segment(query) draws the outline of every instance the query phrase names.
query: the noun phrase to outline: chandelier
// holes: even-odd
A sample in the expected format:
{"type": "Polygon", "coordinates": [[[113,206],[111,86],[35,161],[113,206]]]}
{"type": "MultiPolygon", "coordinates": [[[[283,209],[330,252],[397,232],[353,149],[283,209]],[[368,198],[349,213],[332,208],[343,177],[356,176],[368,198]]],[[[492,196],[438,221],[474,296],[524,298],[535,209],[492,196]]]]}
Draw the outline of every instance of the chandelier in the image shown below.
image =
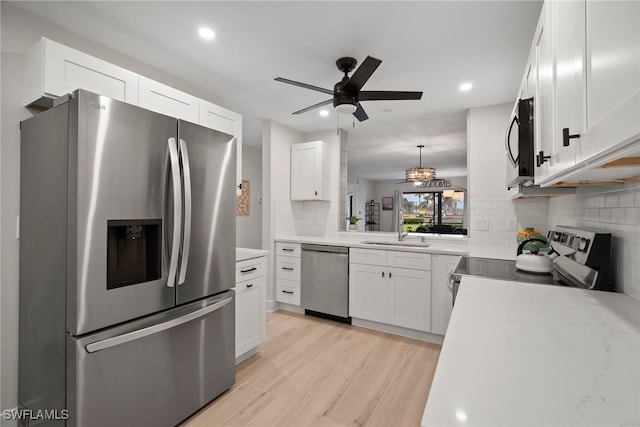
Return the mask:
{"type": "Polygon", "coordinates": [[[406,181],[415,183],[416,185],[420,185],[421,183],[430,181],[436,178],[436,170],[433,168],[423,168],[421,164],[421,156],[422,148],[424,148],[424,145],[419,145],[417,146],[420,150],[420,160],[419,167],[415,167],[406,169],[406,181]]]}

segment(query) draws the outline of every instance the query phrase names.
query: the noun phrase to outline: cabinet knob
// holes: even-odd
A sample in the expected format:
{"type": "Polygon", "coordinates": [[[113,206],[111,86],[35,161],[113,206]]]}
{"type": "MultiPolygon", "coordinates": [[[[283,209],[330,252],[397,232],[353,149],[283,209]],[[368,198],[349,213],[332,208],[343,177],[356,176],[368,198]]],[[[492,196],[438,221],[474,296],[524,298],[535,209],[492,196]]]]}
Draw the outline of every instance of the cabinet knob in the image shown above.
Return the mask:
{"type": "Polygon", "coordinates": [[[537,167],[540,167],[552,157],[550,156],[545,156],[543,151],[540,151],[536,156],[536,161],[537,167]]]}
{"type": "Polygon", "coordinates": [[[563,128],[563,146],[565,146],[565,147],[570,145],[570,139],[576,138],[580,138],[580,134],[570,134],[569,128],[563,128]]]}

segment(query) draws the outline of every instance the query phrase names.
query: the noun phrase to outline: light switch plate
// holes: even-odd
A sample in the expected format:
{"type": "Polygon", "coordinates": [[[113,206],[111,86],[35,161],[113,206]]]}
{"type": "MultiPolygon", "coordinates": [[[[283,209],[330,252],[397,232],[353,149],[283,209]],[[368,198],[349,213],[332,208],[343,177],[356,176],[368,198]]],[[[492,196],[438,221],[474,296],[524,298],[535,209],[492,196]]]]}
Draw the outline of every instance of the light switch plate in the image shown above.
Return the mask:
{"type": "Polygon", "coordinates": [[[515,217],[509,217],[507,220],[507,231],[515,231],[517,228],[517,218],[515,217]]]}

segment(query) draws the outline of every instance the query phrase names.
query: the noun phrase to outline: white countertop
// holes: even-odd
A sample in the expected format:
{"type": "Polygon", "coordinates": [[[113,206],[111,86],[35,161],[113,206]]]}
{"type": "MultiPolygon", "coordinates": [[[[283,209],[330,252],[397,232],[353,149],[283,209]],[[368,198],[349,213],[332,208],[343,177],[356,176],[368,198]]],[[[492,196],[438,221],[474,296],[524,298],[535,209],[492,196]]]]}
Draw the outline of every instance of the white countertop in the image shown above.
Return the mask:
{"type": "Polygon", "coordinates": [[[606,425],[640,425],[640,302],[622,294],[552,286],[526,284],[471,277],[464,277],[459,290],[422,420],[422,426],[481,425],[537,426],[606,425]]]}
{"type": "Polygon", "coordinates": [[[249,248],[242,248],[236,247],[236,262],[260,257],[268,255],[270,251],[266,250],[249,248]]]}
{"type": "Polygon", "coordinates": [[[406,237],[404,241],[410,244],[405,246],[393,245],[362,243],[376,241],[397,243],[397,233],[368,233],[346,232],[338,235],[330,236],[293,236],[279,237],[275,239],[276,241],[294,243],[311,243],[332,245],[347,246],[351,248],[362,248],[392,250],[416,252],[435,253],[455,255],[464,255],[468,253],[468,239],[464,236],[457,235],[446,238],[439,236],[431,237],[427,237],[426,241],[429,245],[425,247],[419,246],[410,246],[411,244],[420,242],[420,238],[410,237],[406,237]]]}

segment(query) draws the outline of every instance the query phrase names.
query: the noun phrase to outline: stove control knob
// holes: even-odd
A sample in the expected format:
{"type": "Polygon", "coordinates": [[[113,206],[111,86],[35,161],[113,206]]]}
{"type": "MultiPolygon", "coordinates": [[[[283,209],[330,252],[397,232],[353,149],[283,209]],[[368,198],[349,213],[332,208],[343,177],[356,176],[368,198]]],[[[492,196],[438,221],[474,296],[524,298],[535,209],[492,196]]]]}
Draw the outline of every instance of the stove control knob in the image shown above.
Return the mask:
{"type": "Polygon", "coordinates": [[[578,247],[578,251],[582,252],[586,252],[588,250],[589,246],[590,240],[585,238],[580,238],[579,246],[578,247]]]}

